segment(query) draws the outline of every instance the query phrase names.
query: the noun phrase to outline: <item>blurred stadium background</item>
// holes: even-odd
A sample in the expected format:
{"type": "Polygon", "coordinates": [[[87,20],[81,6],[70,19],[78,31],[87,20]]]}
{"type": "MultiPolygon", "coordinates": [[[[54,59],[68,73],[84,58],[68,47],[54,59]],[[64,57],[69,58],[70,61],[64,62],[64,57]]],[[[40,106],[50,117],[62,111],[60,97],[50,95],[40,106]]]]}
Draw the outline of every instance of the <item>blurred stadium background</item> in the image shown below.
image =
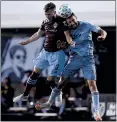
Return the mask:
{"type": "MultiPolygon", "coordinates": [[[[77,121],[81,120],[87,121],[92,120],[91,107],[91,102],[90,93],[86,83],[83,78],[83,75],[77,73],[72,77],[70,82],[64,90],[63,103],[61,107],[57,108],[53,105],[51,109],[44,109],[40,111],[36,111],[34,108],[34,104],[39,101],[44,102],[46,101],[51,90],[46,82],[46,77],[49,69],[48,68],[43,71],[40,78],[38,80],[36,87],[32,89],[30,94],[30,98],[28,102],[19,102],[17,105],[12,102],[13,97],[18,95],[24,91],[25,87],[25,83],[32,70],[33,66],[33,61],[36,57],[42,48],[44,36],[37,41],[23,47],[23,46],[18,45],[18,42],[24,40],[30,36],[37,31],[44,17],[43,6],[49,1],[1,1],[1,71],[1,121],[19,121],[51,120],[77,121]]],[[[79,20],[85,20],[92,23],[96,24],[100,26],[107,31],[108,35],[104,42],[97,42],[95,33],[93,37],[95,44],[95,58],[97,70],[97,82],[98,88],[100,92],[100,111],[104,121],[110,121],[116,119],[116,60],[116,37],[115,14],[115,1],[52,1],[56,4],[57,8],[62,4],[65,3],[69,4],[77,16],[79,20]]],[[[66,58],[67,61],[67,55],[66,58]]]]}

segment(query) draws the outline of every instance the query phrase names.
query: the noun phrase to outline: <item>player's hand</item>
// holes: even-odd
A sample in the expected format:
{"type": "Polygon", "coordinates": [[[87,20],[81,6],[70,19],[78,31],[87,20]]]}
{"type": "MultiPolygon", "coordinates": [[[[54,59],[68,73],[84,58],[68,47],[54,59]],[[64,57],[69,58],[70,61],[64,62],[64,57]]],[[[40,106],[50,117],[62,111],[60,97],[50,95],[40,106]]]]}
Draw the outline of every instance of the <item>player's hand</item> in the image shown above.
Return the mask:
{"type": "Polygon", "coordinates": [[[61,41],[59,39],[56,44],[57,44],[57,45],[58,50],[61,46],[61,41]]]}
{"type": "Polygon", "coordinates": [[[19,44],[23,45],[27,45],[29,43],[26,41],[21,41],[19,44]]]}
{"type": "Polygon", "coordinates": [[[66,42],[58,40],[56,44],[57,44],[57,48],[59,49],[62,48],[66,48],[66,44],[67,46],[66,42]]]}
{"type": "Polygon", "coordinates": [[[68,46],[67,45],[66,42],[62,42],[61,44],[61,48],[64,49],[68,46]]]}
{"type": "Polygon", "coordinates": [[[106,37],[102,36],[98,36],[97,39],[98,41],[102,41],[105,40],[106,37]]]}

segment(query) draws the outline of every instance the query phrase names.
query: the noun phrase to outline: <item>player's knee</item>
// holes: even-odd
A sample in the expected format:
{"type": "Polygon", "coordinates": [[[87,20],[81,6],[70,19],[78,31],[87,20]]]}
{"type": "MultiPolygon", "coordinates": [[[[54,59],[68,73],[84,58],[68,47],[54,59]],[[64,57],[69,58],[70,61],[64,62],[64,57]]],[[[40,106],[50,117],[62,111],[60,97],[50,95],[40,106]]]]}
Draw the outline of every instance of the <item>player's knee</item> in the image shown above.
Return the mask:
{"type": "Polygon", "coordinates": [[[33,72],[34,70],[34,72],[39,74],[40,73],[40,69],[35,66],[34,67],[33,72]]]}
{"type": "Polygon", "coordinates": [[[37,73],[33,71],[31,75],[30,76],[31,79],[33,80],[37,80],[39,76],[39,73],[37,73]]]}
{"type": "Polygon", "coordinates": [[[47,81],[54,81],[55,79],[55,77],[53,76],[48,76],[47,79],[47,81]]]}
{"type": "Polygon", "coordinates": [[[95,80],[88,80],[88,82],[89,88],[91,92],[96,91],[97,91],[97,87],[96,82],[95,80]]]}

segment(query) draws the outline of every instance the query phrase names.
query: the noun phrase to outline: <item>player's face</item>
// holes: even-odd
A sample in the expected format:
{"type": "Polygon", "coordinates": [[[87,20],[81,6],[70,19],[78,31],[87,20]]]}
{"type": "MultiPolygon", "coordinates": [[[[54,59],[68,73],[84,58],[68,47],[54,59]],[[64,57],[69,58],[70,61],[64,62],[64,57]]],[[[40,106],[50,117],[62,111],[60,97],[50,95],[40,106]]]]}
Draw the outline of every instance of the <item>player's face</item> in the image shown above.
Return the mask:
{"type": "Polygon", "coordinates": [[[56,12],[55,10],[49,10],[46,12],[45,13],[46,18],[48,18],[50,20],[55,16],[56,12]]]}
{"type": "Polygon", "coordinates": [[[75,16],[71,16],[70,18],[66,19],[66,23],[67,22],[69,27],[74,28],[76,28],[78,24],[77,19],[75,16]]]}

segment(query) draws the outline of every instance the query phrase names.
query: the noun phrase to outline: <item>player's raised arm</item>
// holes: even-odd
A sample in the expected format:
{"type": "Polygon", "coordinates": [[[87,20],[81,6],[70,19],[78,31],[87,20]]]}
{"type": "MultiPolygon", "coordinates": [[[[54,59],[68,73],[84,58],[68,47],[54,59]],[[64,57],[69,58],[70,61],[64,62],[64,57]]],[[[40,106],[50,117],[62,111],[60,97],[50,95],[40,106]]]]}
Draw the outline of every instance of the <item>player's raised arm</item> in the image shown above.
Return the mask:
{"type": "Polygon", "coordinates": [[[102,41],[100,40],[105,40],[106,36],[107,36],[107,32],[103,30],[103,29],[98,26],[87,22],[87,24],[91,30],[92,31],[100,34],[97,39],[97,40],[102,41]]]}
{"type": "Polygon", "coordinates": [[[107,32],[100,28],[98,32],[98,33],[101,35],[97,37],[97,40],[101,41],[99,40],[105,40],[106,36],[107,36],[107,32]]]}
{"type": "Polygon", "coordinates": [[[25,41],[21,41],[20,43],[21,45],[25,45],[37,40],[38,39],[43,35],[45,31],[40,29],[28,39],[25,41]]]}
{"type": "Polygon", "coordinates": [[[69,31],[65,30],[67,31],[64,31],[65,36],[68,43],[68,45],[69,43],[72,47],[75,43],[72,39],[69,33],[69,31]]]}

